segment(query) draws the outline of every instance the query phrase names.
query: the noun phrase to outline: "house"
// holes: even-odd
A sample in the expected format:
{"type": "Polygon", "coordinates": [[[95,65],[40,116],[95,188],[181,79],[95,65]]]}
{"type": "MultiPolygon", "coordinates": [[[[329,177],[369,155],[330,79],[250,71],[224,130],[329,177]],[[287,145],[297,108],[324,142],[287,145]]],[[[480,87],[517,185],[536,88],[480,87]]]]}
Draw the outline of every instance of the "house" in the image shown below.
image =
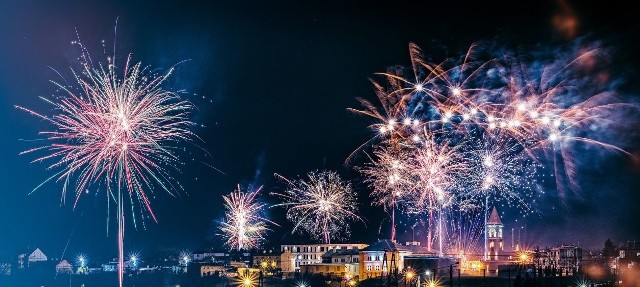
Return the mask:
{"type": "Polygon", "coordinates": [[[341,264],[345,267],[345,271],[347,275],[354,277],[359,275],[359,270],[360,250],[354,249],[339,249],[339,250],[332,251],[326,253],[330,253],[328,263],[341,264]]]}
{"type": "Polygon", "coordinates": [[[414,249],[417,251],[422,251],[421,246],[404,246],[388,239],[382,239],[362,249],[359,255],[359,278],[362,279],[379,277],[396,270],[400,273],[404,267],[404,257],[414,253],[414,249]]]}
{"type": "Polygon", "coordinates": [[[47,261],[48,258],[47,257],[39,248],[36,248],[28,257],[28,262],[31,263],[36,262],[40,262],[47,261]]]}
{"type": "Polygon", "coordinates": [[[221,265],[204,264],[200,266],[200,275],[201,277],[210,276],[217,274],[223,274],[225,271],[225,267],[222,265],[221,265]]]}
{"type": "Polygon", "coordinates": [[[252,266],[256,268],[260,268],[264,270],[273,270],[281,268],[281,254],[271,251],[265,251],[254,253],[252,257],[252,266]]]}
{"type": "Polygon", "coordinates": [[[542,250],[538,250],[535,255],[534,262],[539,269],[545,270],[545,275],[549,275],[562,273],[564,275],[575,275],[580,270],[582,261],[582,249],[574,245],[562,245],[558,247],[548,248],[542,250]]]}
{"type": "Polygon", "coordinates": [[[336,263],[316,263],[314,264],[306,264],[301,266],[300,271],[301,273],[310,274],[320,275],[332,277],[345,277],[347,274],[347,270],[344,264],[336,263]]]}
{"type": "Polygon", "coordinates": [[[280,267],[283,273],[292,273],[296,271],[296,264],[295,260],[296,256],[289,250],[286,250],[288,251],[283,252],[280,257],[280,267]]]}
{"type": "Polygon", "coordinates": [[[289,262],[284,263],[285,258],[281,258],[281,263],[283,272],[291,272],[300,271],[300,267],[303,265],[315,264],[322,263],[322,255],[331,250],[344,249],[344,250],[351,249],[359,250],[367,246],[367,244],[355,243],[344,243],[342,244],[291,244],[281,245],[281,251],[283,254],[289,252],[292,254],[287,254],[286,257],[292,256],[292,268],[289,268],[289,262]],[[294,271],[284,271],[292,269],[294,271]]]}
{"type": "Polygon", "coordinates": [[[56,266],[56,274],[69,274],[73,273],[73,266],[66,260],[61,260],[56,266]]]}
{"type": "Polygon", "coordinates": [[[194,262],[210,262],[225,261],[225,257],[229,257],[226,253],[222,252],[213,252],[202,251],[198,252],[194,252],[191,256],[191,260],[194,262]]]}
{"type": "Polygon", "coordinates": [[[638,276],[640,273],[640,242],[636,241],[630,241],[625,244],[620,246],[618,250],[619,254],[617,261],[619,280],[621,282],[621,286],[640,286],[640,276],[638,276]]]}

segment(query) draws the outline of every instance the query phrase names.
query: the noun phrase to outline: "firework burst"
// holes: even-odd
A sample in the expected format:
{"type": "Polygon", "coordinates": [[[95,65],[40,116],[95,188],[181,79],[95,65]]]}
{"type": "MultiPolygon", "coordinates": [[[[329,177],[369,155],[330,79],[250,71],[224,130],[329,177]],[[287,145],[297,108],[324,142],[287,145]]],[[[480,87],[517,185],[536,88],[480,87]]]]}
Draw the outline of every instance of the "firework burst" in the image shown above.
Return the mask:
{"type": "MultiPolygon", "coordinates": [[[[561,197],[566,186],[573,190],[580,189],[577,181],[578,149],[579,145],[624,152],[621,148],[605,140],[611,137],[605,135],[608,127],[620,127],[619,116],[623,111],[637,110],[637,105],[620,101],[613,90],[599,78],[590,75],[604,72],[599,62],[605,52],[599,47],[589,47],[576,53],[553,53],[551,62],[540,59],[542,53],[532,53],[530,57],[508,52],[494,58],[496,46],[472,45],[464,55],[438,63],[427,62],[418,46],[410,44],[410,68],[395,67],[377,75],[382,77],[383,81],[373,81],[379,105],[362,98],[358,100],[364,108],[347,110],[369,117],[375,121],[369,126],[375,135],[347,157],[347,163],[367,145],[373,144],[373,155],[363,167],[358,167],[372,188],[371,196],[377,205],[401,207],[406,214],[429,214],[429,247],[432,241],[431,229],[438,228],[438,238],[447,237],[461,254],[463,246],[473,246],[462,238],[477,240],[486,219],[489,200],[515,208],[525,215],[535,210],[531,204],[539,189],[538,182],[551,175],[556,183],[556,189],[561,197]],[[437,227],[432,226],[433,214],[437,214],[437,227]],[[445,221],[446,230],[441,230],[441,220],[445,221]]],[[[392,222],[392,239],[395,239],[395,224],[392,222]]]]}
{"type": "Polygon", "coordinates": [[[68,191],[74,191],[74,209],[83,193],[88,193],[90,186],[106,191],[107,202],[114,201],[117,206],[117,214],[120,267],[119,272],[120,287],[122,282],[125,194],[128,194],[132,218],[135,226],[137,217],[145,218],[147,214],[156,222],[156,217],[151,207],[149,193],[157,188],[172,193],[179,189],[169,171],[176,168],[180,163],[177,151],[179,142],[189,142],[195,137],[189,129],[194,124],[188,120],[194,105],[184,100],[176,93],[162,88],[164,83],[173,72],[174,67],[161,74],[152,73],[140,63],[132,63],[130,55],[126,60],[122,69],[118,70],[113,57],[108,57],[106,68],[101,64],[95,67],[84,47],[78,42],[74,42],[82,48],[81,71],[73,73],[76,85],[53,82],[64,93],[52,99],[41,98],[53,107],[54,115],[47,115],[19,106],[15,106],[51,124],[52,130],[39,132],[49,144],[22,152],[21,154],[46,153],[37,157],[33,162],[52,161],[47,170],[55,171],[53,175],[35,189],[52,180],[63,182],[62,195],[63,201],[68,191]]]}
{"type": "Polygon", "coordinates": [[[328,244],[331,240],[350,235],[349,221],[362,220],[357,214],[357,199],[356,194],[353,190],[350,183],[343,181],[335,171],[316,171],[307,174],[307,179],[291,180],[277,174],[275,175],[287,183],[287,189],[281,193],[271,193],[284,201],[273,206],[282,206],[287,208],[286,218],[294,223],[293,231],[305,231],[312,237],[328,244]]]}
{"type": "Polygon", "coordinates": [[[219,228],[223,236],[226,240],[225,244],[230,248],[240,250],[258,247],[263,240],[266,232],[270,230],[266,223],[270,223],[277,225],[260,215],[266,204],[260,203],[256,200],[258,193],[262,190],[262,186],[253,191],[243,192],[238,184],[238,188],[230,194],[223,197],[226,210],[225,219],[221,224],[219,228]]]}

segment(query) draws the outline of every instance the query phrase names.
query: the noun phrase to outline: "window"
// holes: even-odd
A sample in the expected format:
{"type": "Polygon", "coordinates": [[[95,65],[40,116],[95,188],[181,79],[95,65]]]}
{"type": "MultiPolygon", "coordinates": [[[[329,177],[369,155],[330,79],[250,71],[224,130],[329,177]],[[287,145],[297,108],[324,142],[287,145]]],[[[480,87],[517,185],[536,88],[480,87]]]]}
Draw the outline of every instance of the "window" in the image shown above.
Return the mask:
{"type": "Polygon", "coordinates": [[[372,270],[372,266],[371,265],[367,265],[366,267],[367,271],[371,271],[372,270]]]}
{"type": "Polygon", "coordinates": [[[379,265],[375,265],[375,269],[376,271],[380,271],[380,266],[379,265]]]}
{"type": "Polygon", "coordinates": [[[345,262],[345,258],[343,258],[342,257],[341,262],[345,262]]]}
{"type": "Polygon", "coordinates": [[[371,256],[367,256],[367,261],[371,261],[372,260],[371,256]]]}

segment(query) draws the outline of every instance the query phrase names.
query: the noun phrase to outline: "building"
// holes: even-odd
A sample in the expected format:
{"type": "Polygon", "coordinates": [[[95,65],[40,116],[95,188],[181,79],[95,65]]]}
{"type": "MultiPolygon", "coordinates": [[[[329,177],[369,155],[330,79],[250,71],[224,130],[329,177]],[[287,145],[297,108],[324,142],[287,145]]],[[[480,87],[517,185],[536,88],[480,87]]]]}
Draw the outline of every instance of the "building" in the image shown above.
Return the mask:
{"type": "Polygon", "coordinates": [[[225,273],[225,267],[221,265],[204,264],[200,266],[200,276],[203,277],[208,276],[212,276],[216,274],[221,274],[225,273]]]}
{"type": "Polygon", "coordinates": [[[356,249],[339,249],[335,250],[331,250],[327,252],[323,255],[323,260],[326,259],[325,263],[344,263],[342,264],[351,263],[359,263],[359,258],[360,250],[356,249]]]}
{"type": "Polygon", "coordinates": [[[403,246],[388,239],[384,239],[376,242],[361,250],[359,261],[359,276],[362,280],[368,278],[373,278],[382,276],[386,274],[390,271],[393,272],[395,267],[399,273],[404,269],[404,257],[414,254],[428,254],[427,249],[417,245],[403,246]]]}
{"type": "Polygon", "coordinates": [[[619,279],[621,286],[640,286],[640,242],[636,241],[630,241],[625,244],[619,247],[618,250],[619,255],[617,259],[617,268],[619,279]]]}
{"type": "Polygon", "coordinates": [[[18,254],[18,262],[17,267],[20,269],[27,267],[28,267],[32,264],[38,262],[46,262],[48,259],[46,255],[38,248],[35,249],[35,250],[30,253],[26,252],[18,254]]]}
{"type": "Polygon", "coordinates": [[[223,262],[227,261],[229,255],[227,253],[223,252],[214,252],[200,251],[198,252],[194,252],[191,256],[191,260],[194,262],[223,262]]]}
{"type": "Polygon", "coordinates": [[[275,253],[272,251],[264,251],[253,254],[252,259],[252,267],[256,268],[260,268],[264,270],[273,270],[281,268],[281,254],[275,253]]]}
{"type": "Polygon", "coordinates": [[[485,228],[485,261],[499,261],[501,256],[504,248],[503,243],[503,225],[499,216],[496,208],[494,207],[489,218],[486,223],[485,228]]]}
{"type": "Polygon", "coordinates": [[[306,264],[301,266],[300,271],[302,273],[320,275],[332,277],[345,277],[348,273],[345,264],[337,263],[316,263],[314,264],[306,264]]]}
{"type": "Polygon", "coordinates": [[[296,265],[295,258],[296,256],[289,250],[284,252],[283,252],[280,257],[280,266],[283,273],[292,273],[296,271],[296,265]]]}
{"type": "Polygon", "coordinates": [[[56,266],[56,273],[59,274],[66,273],[64,274],[69,274],[73,273],[73,266],[66,260],[61,260],[56,266]]]}
{"type": "Polygon", "coordinates": [[[538,250],[534,256],[534,264],[536,264],[537,268],[542,269],[545,275],[549,275],[562,273],[564,275],[573,275],[577,274],[581,267],[582,261],[582,249],[574,245],[562,245],[558,247],[548,248],[542,250],[538,250]]]}
{"type": "Polygon", "coordinates": [[[281,252],[283,253],[281,257],[282,272],[293,272],[300,271],[300,267],[303,265],[315,264],[322,263],[322,255],[331,250],[344,249],[342,250],[354,249],[358,250],[366,247],[366,244],[356,243],[349,243],[345,244],[305,244],[281,245],[281,252]],[[288,252],[292,254],[284,254],[288,252]],[[290,260],[287,262],[284,260],[290,260]]]}
{"type": "Polygon", "coordinates": [[[640,264],[640,242],[636,241],[630,241],[618,248],[618,254],[619,252],[618,261],[618,267],[621,273],[626,269],[628,270],[634,268],[638,268],[637,264],[640,264]]]}

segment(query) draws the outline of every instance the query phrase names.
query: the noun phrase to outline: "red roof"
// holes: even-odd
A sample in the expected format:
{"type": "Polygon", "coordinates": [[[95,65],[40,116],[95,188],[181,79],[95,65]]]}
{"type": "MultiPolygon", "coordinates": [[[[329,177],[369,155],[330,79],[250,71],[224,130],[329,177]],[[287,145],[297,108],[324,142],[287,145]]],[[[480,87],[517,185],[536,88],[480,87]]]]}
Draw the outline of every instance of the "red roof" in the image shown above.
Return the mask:
{"type": "Polygon", "coordinates": [[[487,222],[487,225],[502,225],[502,223],[499,216],[496,208],[494,207],[489,218],[487,222]]]}

